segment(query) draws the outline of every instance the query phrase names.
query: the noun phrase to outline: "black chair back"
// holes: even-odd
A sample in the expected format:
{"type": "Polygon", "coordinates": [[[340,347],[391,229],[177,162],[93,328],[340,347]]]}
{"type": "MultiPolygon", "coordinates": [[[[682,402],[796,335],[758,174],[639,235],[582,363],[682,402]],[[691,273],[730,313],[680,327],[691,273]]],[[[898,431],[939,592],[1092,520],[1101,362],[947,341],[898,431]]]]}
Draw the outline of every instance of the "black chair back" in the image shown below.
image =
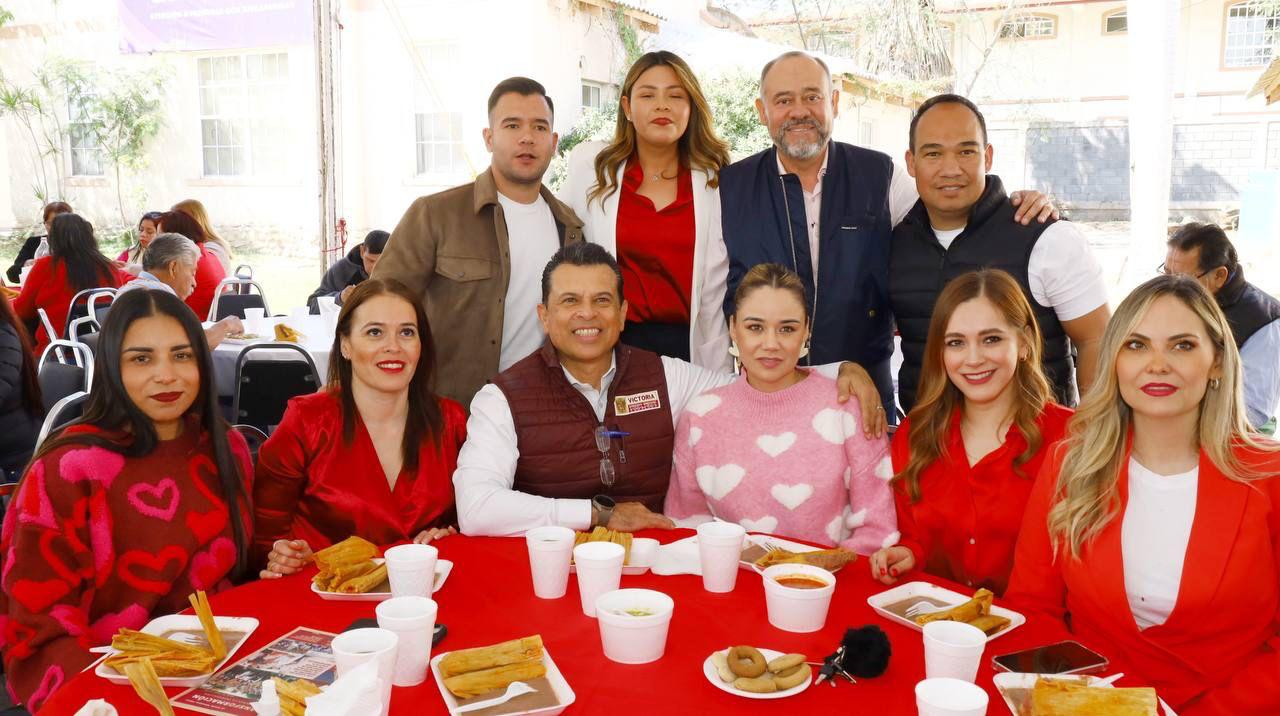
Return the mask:
{"type": "Polygon", "coordinates": [[[213,318],[215,322],[234,315],[244,320],[245,316],[245,309],[252,308],[267,308],[263,296],[259,294],[249,294],[227,293],[219,296],[215,314],[213,318]]]}
{"type": "Polygon", "coordinates": [[[232,415],[234,424],[251,426],[269,435],[279,423],[291,398],[316,392],[323,385],[312,357],[304,348],[292,343],[264,343],[246,346],[237,357],[235,394],[233,398],[232,415]],[[299,354],[298,359],[280,360],[254,353],[265,350],[292,350],[299,354]]]}

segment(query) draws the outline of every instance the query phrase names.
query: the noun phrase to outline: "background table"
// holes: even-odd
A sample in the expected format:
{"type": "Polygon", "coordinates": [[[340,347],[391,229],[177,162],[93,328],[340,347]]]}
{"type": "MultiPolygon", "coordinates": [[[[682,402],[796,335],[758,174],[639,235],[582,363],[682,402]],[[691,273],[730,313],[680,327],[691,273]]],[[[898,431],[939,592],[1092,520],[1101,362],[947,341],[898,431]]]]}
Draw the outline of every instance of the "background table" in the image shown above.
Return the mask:
{"type": "MultiPolygon", "coordinates": [[[[563,599],[545,600],[534,598],[524,539],[453,536],[437,541],[441,557],[454,561],[453,573],[435,598],[439,605],[439,619],[450,631],[434,653],[489,644],[538,633],[575,693],[576,700],[567,713],[594,714],[831,714],[860,713],[877,715],[916,714],[913,686],[925,676],[921,633],[883,619],[868,606],[865,599],[888,588],[871,579],[866,561],[861,558],[840,572],[825,629],[808,635],[779,631],[768,623],[761,576],[741,570],[734,592],[716,595],[703,590],[700,576],[623,575],[622,586],[656,589],[674,597],[675,607],[664,658],[646,665],[620,665],[604,658],[596,620],[582,615],[574,576],[563,599]],[[753,700],[725,693],[706,681],[701,665],[711,651],[740,644],[806,654],[814,662],[835,650],[846,627],[878,624],[891,639],[893,654],[887,673],[852,685],[841,679],[835,689],[824,683],[781,701],[753,700]]],[[[236,655],[241,658],[300,625],[337,633],[359,618],[374,618],[375,602],[327,602],[309,592],[311,569],[288,578],[253,582],[210,598],[215,615],[258,617],[261,625],[236,655]]],[[[106,698],[124,714],[155,713],[126,686],[113,685],[87,671],[66,684],[40,714],[71,714],[90,698],[106,698]]],[[[1066,639],[1061,627],[1029,618],[1028,623],[989,643],[976,681],[991,693],[990,715],[1008,713],[992,683],[991,656],[1066,639]]],[[[391,711],[393,715],[447,713],[431,675],[418,687],[394,689],[391,711]]],[[[691,535],[691,529],[641,533],[667,543],[691,535]]]]}
{"type": "MultiPolygon", "coordinates": [[[[322,385],[327,378],[328,364],[334,336],[334,324],[326,317],[315,315],[300,316],[275,316],[256,321],[245,321],[246,330],[264,337],[263,343],[274,340],[274,326],[283,322],[304,335],[298,344],[310,354],[315,363],[322,385]]],[[[251,343],[241,341],[223,341],[212,353],[216,391],[221,396],[234,396],[236,362],[242,350],[251,343]]],[[[289,361],[301,358],[296,352],[284,349],[255,351],[255,359],[289,361]]]]}

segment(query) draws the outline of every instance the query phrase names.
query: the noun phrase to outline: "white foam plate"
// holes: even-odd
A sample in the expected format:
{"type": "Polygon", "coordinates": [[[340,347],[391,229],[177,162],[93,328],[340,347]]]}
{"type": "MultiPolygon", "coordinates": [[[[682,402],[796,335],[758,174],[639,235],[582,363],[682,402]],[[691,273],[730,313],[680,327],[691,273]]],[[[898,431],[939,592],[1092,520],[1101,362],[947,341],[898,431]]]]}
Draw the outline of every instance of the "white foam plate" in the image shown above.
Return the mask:
{"type": "MultiPolygon", "coordinates": [[[[927,582],[917,581],[903,584],[867,598],[868,605],[884,618],[919,632],[923,628],[911,620],[888,611],[885,607],[915,597],[927,597],[943,602],[952,607],[969,601],[971,597],[927,582]]],[[[1010,624],[996,634],[987,636],[988,642],[1003,635],[1024,624],[1027,620],[1023,614],[993,604],[990,613],[1010,620],[1010,624]]]]}
{"type": "MultiPolygon", "coordinates": [[[[546,669],[546,677],[558,701],[557,705],[529,711],[515,712],[508,716],[554,716],[561,713],[575,702],[576,695],[550,656],[549,652],[544,645],[542,661],[546,669]]],[[[446,687],[439,669],[439,663],[450,651],[433,656],[430,663],[431,671],[437,684],[439,692],[450,714],[457,714],[456,710],[459,706],[458,701],[446,687]]]]}
{"type": "MultiPolygon", "coordinates": [[[[259,620],[251,617],[234,617],[214,616],[215,624],[220,632],[225,634],[238,633],[244,635],[233,643],[224,637],[228,650],[227,656],[208,673],[190,677],[160,677],[160,683],[167,687],[195,687],[202,684],[231,660],[239,648],[259,626],[259,620]]],[[[175,631],[189,631],[203,633],[203,628],[197,616],[181,614],[163,616],[152,620],[139,631],[156,636],[165,636],[175,631]]],[[[104,662],[96,664],[95,675],[114,683],[128,685],[130,680],[124,674],[109,666],[104,662]]]]}
{"type": "MultiPolygon", "coordinates": [[[[726,653],[728,649],[718,652],[714,652],[705,659],[703,665],[704,676],[715,686],[721,690],[737,696],[754,699],[774,699],[785,698],[800,693],[809,687],[813,679],[812,675],[802,683],[789,689],[768,693],[758,693],[743,691],[735,688],[732,684],[722,681],[712,660],[712,656],[716,653],[726,653]]],[[[788,652],[784,652],[761,648],[759,650],[767,662],[782,656],[788,652]]]]}
{"type": "MultiPolygon", "coordinates": [[[[656,539],[648,538],[633,538],[630,553],[630,563],[623,566],[622,575],[636,575],[648,572],[656,556],[659,543],[656,539]]],[[[571,563],[570,572],[576,574],[576,565],[571,563]]]]}
{"type": "MultiPolygon", "coordinates": [[[[1082,681],[1090,687],[1103,688],[1114,688],[1110,683],[1098,683],[1103,679],[1089,675],[1046,675],[1023,673],[1000,672],[994,676],[993,682],[1013,716],[1019,716],[1016,705],[1008,692],[1012,689],[1032,689],[1037,679],[1042,677],[1052,679],[1070,681],[1082,681]]],[[[1177,714],[1162,700],[1158,700],[1164,716],[1177,716],[1177,714]]]]}
{"type": "MultiPolygon", "coordinates": [[[[389,590],[373,592],[350,594],[320,590],[313,581],[310,586],[311,591],[316,594],[322,599],[333,601],[345,601],[380,602],[391,598],[392,594],[389,590]]],[[[435,570],[435,581],[432,593],[437,592],[442,588],[453,568],[453,563],[449,560],[437,559],[435,570]]],[[[381,558],[374,558],[374,562],[380,564],[385,561],[381,558]]]]}

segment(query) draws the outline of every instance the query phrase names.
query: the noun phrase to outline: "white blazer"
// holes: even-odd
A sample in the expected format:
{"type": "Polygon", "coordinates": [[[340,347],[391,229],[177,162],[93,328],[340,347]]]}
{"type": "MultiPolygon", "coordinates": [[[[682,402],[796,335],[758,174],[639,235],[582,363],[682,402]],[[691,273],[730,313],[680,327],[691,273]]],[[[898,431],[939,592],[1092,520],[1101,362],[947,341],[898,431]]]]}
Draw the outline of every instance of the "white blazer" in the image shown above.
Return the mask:
{"type": "MultiPolygon", "coordinates": [[[[695,169],[692,173],[695,222],[695,240],[691,298],[690,355],[692,364],[719,371],[728,371],[732,366],[728,352],[729,340],[723,305],[727,283],[728,258],[722,232],[718,190],[707,185],[707,172],[695,169]]],[[[588,194],[595,184],[595,158],[607,144],[598,141],[581,143],[569,153],[567,178],[559,193],[560,200],[569,205],[584,223],[585,238],[604,247],[617,257],[616,234],[619,198],[625,165],[619,167],[617,174],[618,189],[605,198],[588,202],[588,194]]]]}

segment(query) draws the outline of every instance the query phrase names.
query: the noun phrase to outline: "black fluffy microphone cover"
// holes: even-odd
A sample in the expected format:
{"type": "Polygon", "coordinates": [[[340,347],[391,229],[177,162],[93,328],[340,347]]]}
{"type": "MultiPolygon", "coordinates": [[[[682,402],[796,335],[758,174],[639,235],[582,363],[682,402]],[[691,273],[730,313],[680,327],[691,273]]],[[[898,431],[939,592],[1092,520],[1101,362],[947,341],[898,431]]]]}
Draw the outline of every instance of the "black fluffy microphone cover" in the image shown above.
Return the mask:
{"type": "Polygon", "coordinates": [[[889,663],[891,654],[890,642],[887,636],[877,625],[868,625],[858,628],[851,628],[846,631],[842,644],[845,650],[842,661],[845,671],[855,677],[870,678],[877,677],[884,673],[889,663]]]}

